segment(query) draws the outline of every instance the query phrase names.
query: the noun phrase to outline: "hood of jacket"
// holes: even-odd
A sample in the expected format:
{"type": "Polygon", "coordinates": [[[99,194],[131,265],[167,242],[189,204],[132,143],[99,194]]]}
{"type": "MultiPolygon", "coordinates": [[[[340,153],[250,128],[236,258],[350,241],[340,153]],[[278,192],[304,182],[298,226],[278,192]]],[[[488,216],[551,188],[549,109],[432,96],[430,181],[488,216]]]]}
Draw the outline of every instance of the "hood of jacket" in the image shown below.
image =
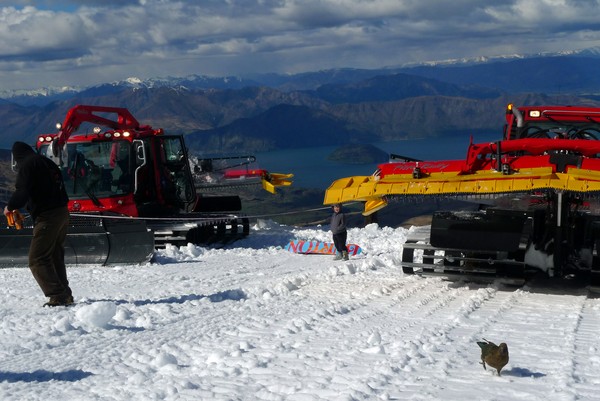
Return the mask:
{"type": "Polygon", "coordinates": [[[24,160],[31,156],[36,154],[32,147],[26,143],[17,141],[13,144],[12,149],[13,160],[17,163],[17,166],[21,165],[24,160]]]}

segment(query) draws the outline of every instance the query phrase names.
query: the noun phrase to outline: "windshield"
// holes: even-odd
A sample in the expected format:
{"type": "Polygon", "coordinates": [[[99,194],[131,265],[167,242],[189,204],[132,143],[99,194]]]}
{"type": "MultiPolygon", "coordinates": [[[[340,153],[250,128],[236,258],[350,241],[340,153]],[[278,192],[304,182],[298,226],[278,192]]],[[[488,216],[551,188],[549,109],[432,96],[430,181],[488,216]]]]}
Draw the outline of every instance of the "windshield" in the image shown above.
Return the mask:
{"type": "MultiPolygon", "coordinates": [[[[132,189],[131,169],[131,144],[127,141],[114,141],[116,142],[68,143],[63,154],[63,164],[60,166],[68,195],[72,199],[102,198],[129,193],[132,189]]],[[[46,154],[48,146],[43,146],[40,150],[41,154],[46,154]]]]}

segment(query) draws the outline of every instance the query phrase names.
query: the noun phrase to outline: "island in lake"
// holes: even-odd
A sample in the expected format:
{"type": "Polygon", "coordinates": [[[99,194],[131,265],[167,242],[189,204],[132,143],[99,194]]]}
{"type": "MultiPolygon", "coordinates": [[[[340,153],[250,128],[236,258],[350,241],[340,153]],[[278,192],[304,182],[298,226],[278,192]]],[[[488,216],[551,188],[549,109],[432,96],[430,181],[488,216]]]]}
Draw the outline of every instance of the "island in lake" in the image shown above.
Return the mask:
{"type": "Polygon", "coordinates": [[[364,164],[383,163],[389,161],[389,154],[386,152],[370,144],[348,144],[335,149],[327,158],[327,160],[350,164],[364,164]]]}

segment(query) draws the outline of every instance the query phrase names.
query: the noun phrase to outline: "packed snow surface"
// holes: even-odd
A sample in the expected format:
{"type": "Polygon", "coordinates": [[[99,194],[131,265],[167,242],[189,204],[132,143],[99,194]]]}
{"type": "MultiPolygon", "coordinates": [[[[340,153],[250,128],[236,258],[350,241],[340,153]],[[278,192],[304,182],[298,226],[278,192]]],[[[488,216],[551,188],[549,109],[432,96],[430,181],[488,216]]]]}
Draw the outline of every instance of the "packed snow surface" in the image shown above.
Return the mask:
{"type": "Polygon", "coordinates": [[[600,400],[600,300],[581,287],[564,285],[509,287],[498,284],[473,284],[403,274],[400,265],[402,247],[409,230],[370,226],[349,231],[349,242],[360,244],[366,252],[346,262],[333,260],[331,256],[290,254],[283,247],[292,239],[330,240],[327,227],[298,229],[260,220],[247,238],[220,250],[189,245],[157,252],[154,262],[145,265],[72,267],[68,271],[77,304],[71,307],[43,308],[44,298],[27,268],[2,269],[0,388],[0,400],[307,400],[600,400]],[[509,345],[510,361],[499,378],[494,369],[483,370],[477,341],[484,339],[509,345]]]}

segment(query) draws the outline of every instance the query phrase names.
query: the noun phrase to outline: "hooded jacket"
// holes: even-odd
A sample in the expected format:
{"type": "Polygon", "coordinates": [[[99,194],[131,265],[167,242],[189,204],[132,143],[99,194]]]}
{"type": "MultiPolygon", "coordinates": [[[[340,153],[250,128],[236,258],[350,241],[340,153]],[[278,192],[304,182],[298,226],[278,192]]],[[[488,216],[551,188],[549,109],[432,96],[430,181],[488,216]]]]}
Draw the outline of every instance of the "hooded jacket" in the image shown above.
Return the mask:
{"type": "Polygon", "coordinates": [[[18,170],[15,187],[15,191],[9,200],[7,206],[9,210],[15,210],[26,206],[35,222],[36,217],[42,212],[56,208],[66,206],[68,202],[68,196],[66,192],[61,172],[57,165],[51,160],[43,156],[36,153],[28,144],[21,142],[15,142],[12,148],[12,154],[18,170]]]}
{"type": "Polygon", "coordinates": [[[340,210],[340,211],[336,213],[336,212],[333,213],[331,218],[330,227],[332,234],[339,234],[343,232],[347,231],[345,214],[340,210]]]}

